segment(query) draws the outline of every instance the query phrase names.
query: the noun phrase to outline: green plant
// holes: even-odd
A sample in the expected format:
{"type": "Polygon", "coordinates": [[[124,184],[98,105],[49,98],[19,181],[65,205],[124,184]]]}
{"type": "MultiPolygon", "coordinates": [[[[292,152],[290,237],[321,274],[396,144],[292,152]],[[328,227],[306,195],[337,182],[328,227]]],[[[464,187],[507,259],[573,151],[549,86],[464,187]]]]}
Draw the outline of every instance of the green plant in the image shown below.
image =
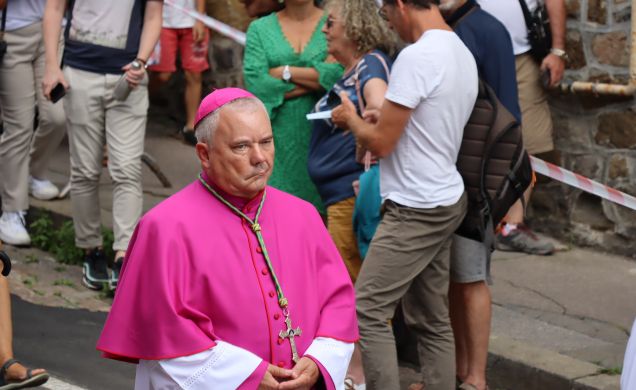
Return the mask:
{"type": "Polygon", "coordinates": [[[28,254],[26,257],[26,262],[27,264],[38,263],[39,261],[39,259],[33,254],[28,254]]]}
{"type": "Polygon", "coordinates": [[[613,375],[621,375],[622,371],[622,367],[610,367],[608,368],[602,368],[598,370],[599,375],[600,374],[613,375]]]}
{"type": "MultiPolygon", "coordinates": [[[[50,214],[46,212],[41,212],[36,215],[34,220],[29,227],[31,233],[32,245],[38,248],[49,252],[60,262],[66,264],[82,264],[85,251],[75,246],[75,238],[74,229],[72,221],[66,221],[57,227],[53,221],[50,214]]],[[[107,258],[111,258],[115,255],[112,250],[113,234],[110,229],[102,228],[102,232],[104,245],[105,254],[107,258]]]]}
{"type": "Polygon", "coordinates": [[[53,283],[54,286],[62,286],[75,287],[75,284],[71,281],[67,279],[57,279],[59,280],[55,280],[53,283]]]}

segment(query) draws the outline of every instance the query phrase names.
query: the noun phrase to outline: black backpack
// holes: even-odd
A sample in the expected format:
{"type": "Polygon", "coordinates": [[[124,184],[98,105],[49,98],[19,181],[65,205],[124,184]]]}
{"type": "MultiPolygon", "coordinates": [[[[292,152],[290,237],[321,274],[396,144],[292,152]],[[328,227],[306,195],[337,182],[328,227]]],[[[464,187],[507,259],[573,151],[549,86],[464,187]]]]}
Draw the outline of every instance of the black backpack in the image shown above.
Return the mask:
{"type": "Polygon", "coordinates": [[[462,142],[457,161],[457,167],[463,179],[468,198],[468,212],[456,233],[466,237],[490,244],[493,236],[493,230],[505,216],[512,205],[518,200],[524,201],[523,194],[532,182],[533,174],[529,157],[523,146],[521,127],[512,114],[503,106],[490,86],[480,79],[478,96],[469,120],[465,127],[462,142]]]}

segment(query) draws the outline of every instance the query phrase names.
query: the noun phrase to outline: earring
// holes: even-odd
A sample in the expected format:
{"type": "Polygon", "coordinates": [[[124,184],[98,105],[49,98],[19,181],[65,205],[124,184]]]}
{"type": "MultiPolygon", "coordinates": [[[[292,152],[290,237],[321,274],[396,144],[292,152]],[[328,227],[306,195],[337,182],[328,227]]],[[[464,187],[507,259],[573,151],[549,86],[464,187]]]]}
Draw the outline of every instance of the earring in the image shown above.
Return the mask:
{"type": "Polygon", "coordinates": [[[281,5],[283,5],[285,2],[285,0],[278,0],[278,4],[281,5]]]}

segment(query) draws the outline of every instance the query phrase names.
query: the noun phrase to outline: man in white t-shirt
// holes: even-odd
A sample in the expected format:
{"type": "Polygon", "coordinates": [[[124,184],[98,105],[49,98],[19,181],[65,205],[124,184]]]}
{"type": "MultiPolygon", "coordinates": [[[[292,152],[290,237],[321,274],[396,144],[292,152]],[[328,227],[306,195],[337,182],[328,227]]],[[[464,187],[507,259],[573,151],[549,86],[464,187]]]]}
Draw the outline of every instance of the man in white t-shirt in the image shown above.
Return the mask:
{"type": "MultiPolygon", "coordinates": [[[[531,48],[520,0],[477,0],[481,7],[501,21],[511,35],[516,62],[516,70],[520,105],[522,113],[522,125],[524,145],[529,154],[534,155],[550,152],[554,149],[552,136],[553,126],[550,110],[542,79],[551,86],[558,84],[563,76],[567,56],[565,50],[566,12],[564,0],[523,0],[532,14],[537,8],[540,1],[545,3],[549,19],[552,38],[552,50],[539,64],[529,53],[531,48]]],[[[554,245],[546,240],[538,237],[524,225],[524,210],[520,200],[510,210],[505,219],[506,223],[497,236],[496,249],[523,252],[533,254],[548,255],[554,252],[554,245]]],[[[526,199],[530,198],[531,188],[526,191],[526,199]]]]}
{"type": "Polygon", "coordinates": [[[398,303],[402,300],[405,322],[417,333],[424,385],[427,390],[452,389],[455,383],[454,341],[448,315],[449,251],[452,235],[463,219],[466,209],[466,198],[462,179],[456,168],[456,161],[462,139],[464,127],[472,111],[477,96],[478,74],[474,58],[459,38],[445,22],[434,0],[385,0],[380,11],[404,41],[413,43],[401,52],[393,66],[387,94],[376,124],[367,123],[357,116],[353,104],[343,95],[343,104],[333,111],[332,119],[339,127],[352,129],[359,143],[380,157],[380,183],[384,215],[373,239],[356,283],[357,309],[361,339],[360,343],[368,389],[399,390],[399,380],[395,346],[390,323],[398,303]]]}
{"type": "MultiPolygon", "coordinates": [[[[186,122],[181,132],[185,142],[193,146],[197,143],[193,130],[196,111],[201,100],[202,84],[202,72],[209,68],[207,57],[208,49],[209,32],[205,25],[182,11],[167,4],[163,9],[163,24],[160,38],[159,63],[148,68],[153,72],[151,82],[153,87],[161,83],[167,82],[176,71],[177,52],[179,53],[181,67],[184,71],[185,81],[185,88],[184,99],[186,115],[186,122]]],[[[174,2],[183,8],[193,10],[205,14],[205,0],[178,0],[174,2]]]]}

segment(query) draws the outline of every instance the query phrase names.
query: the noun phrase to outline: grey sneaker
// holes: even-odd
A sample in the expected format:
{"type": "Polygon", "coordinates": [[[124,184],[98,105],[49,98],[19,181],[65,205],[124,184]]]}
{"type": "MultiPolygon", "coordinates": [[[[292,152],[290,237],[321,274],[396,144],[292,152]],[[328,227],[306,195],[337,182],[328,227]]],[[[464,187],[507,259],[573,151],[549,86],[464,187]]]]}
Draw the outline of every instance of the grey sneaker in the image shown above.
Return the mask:
{"type": "Polygon", "coordinates": [[[496,236],[495,245],[496,249],[504,251],[520,252],[537,255],[551,255],[555,250],[554,245],[548,241],[540,238],[524,225],[520,224],[515,230],[511,231],[508,235],[504,236],[500,233],[496,236]]]}

